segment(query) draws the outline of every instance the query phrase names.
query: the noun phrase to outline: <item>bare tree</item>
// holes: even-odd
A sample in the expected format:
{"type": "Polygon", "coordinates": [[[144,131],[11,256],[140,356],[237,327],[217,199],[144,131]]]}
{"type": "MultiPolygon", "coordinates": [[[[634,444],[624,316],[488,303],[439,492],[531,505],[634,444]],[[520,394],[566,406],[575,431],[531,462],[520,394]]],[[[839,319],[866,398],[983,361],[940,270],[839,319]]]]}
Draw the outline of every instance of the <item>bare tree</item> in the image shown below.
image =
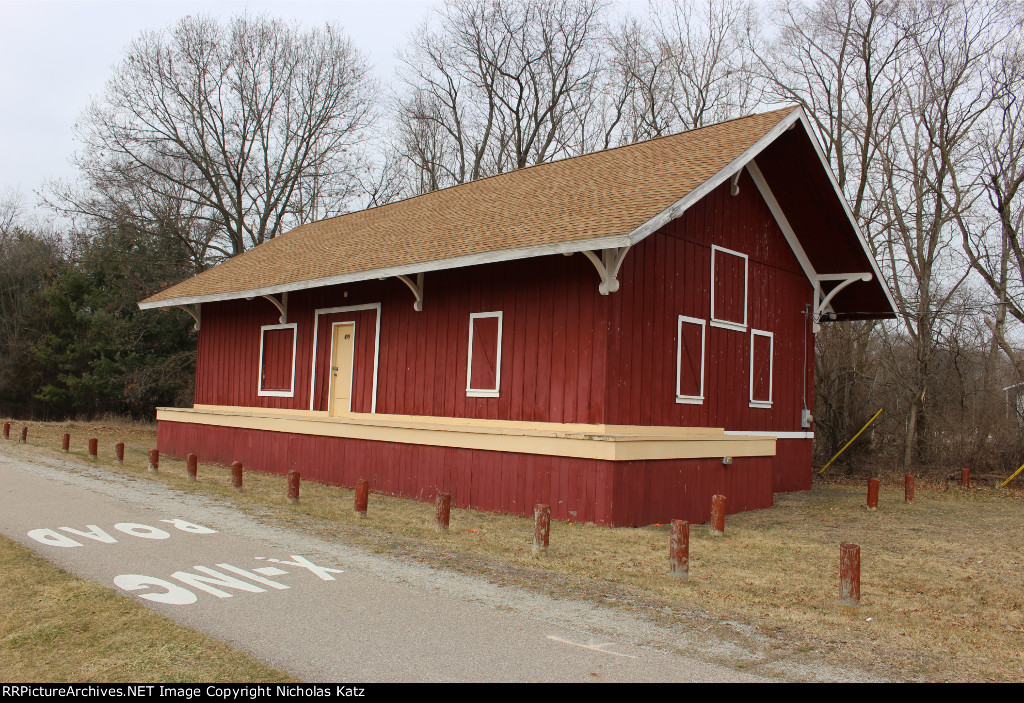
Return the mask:
{"type": "Polygon", "coordinates": [[[339,28],[330,24],[309,32],[275,19],[242,15],[223,25],[206,16],[186,16],[169,30],[144,33],[130,45],[105,90],[82,117],[76,133],[84,147],[75,159],[86,188],[55,190],[50,199],[66,212],[113,219],[131,214],[152,228],[164,226],[187,242],[197,259],[234,255],[277,235],[297,222],[342,211],[353,193],[352,178],[361,165],[355,149],[369,119],[373,90],[365,62],[339,28]]]}
{"type": "MultiPolygon", "coordinates": [[[[1006,326],[1008,317],[1024,324],[1024,250],[1021,239],[1024,216],[1024,118],[1021,113],[1024,90],[1024,51],[1019,32],[1012,32],[993,55],[986,83],[991,86],[994,96],[992,108],[979,122],[979,137],[976,145],[977,169],[972,180],[959,178],[953,191],[953,202],[946,201],[954,209],[965,252],[972,267],[995,297],[995,311],[984,320],[992,333],[993,344],[1003,351],[1014,366],[1019,377],[1024,377],[1024,359],[1007,338],[1006,326]]],[[[1020,17],[1015,23],[1020,27],[1020,17]]]]}
{"type": "Polygon", "coordinates": [[[880,223],[889,236],[884,245],[885,259],[899,282],[894,290],[901,318],[914,348],[913,360],[901,370],[907,401],[903,462],[906,467],[930,445],[926,399],[932,375],[933,358],[948,327],[959,290],[968,273],[955,245],[959,175],[970,169],[973,130],[992,105],[993,96],[983,77],[987,59],[1005,36],[998,8],[950,0],[928,4],[911,5],[904,9],[913,49],[898,65],[902,85],[896,96],[896,108],[875,135],[884,170],[876,192],[884,220],[880,223]]]}
{"type": "Polygon", "coordinates": [[[451,0],[438,10],[434,25],[426,24],[413,36],[411,48],[400,57],[404,65],[400,77],[406,88],[398,100],[399,150],[411,165],[419,192],[428,191],[580,153],[583,147],[580,120],[591,114],[600,70],[600,15],[603,5],[597,0],[507,0],[451,0]]]}

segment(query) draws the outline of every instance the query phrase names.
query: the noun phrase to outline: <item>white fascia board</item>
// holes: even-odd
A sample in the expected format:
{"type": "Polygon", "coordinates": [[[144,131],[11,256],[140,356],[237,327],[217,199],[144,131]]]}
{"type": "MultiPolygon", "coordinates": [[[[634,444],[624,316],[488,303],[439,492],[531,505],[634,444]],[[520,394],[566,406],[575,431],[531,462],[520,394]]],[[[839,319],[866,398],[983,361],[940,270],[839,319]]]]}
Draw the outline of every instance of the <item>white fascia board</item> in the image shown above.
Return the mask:
{"type": "Polygon", "coordinates": [[[802,108],[797,107],[765,135],[712,177],[672,205],[636,229],[628,235],[631,244],[635,244],[653,233],[671,221],[681,216],[690,207],[738,172],[801,118],[803,114],[802,108]]]}
{"type": "Polygon", "coordinates": [[[898,308],[885,279],[873,255],[842,191],[813,129],[802,108],[797,110],[799,120],[802,124],[838,198],[877,280],[881,286],[893,312],[897,312],[898,308]]]}
{"type": "Polygon", "coordinates": [[[183,297],[138,304],[141,310],[238,299],[396,276],[551,255],[631,246],[649,236],[669,222],[681,216],[687,209],[734,175],[800,119],[807,125],[802,108],[797,107],[766,134],[716,174],[679,200],[628,234],[486,252],[464,256],[313,279],[242,291],[183,297]]]}
{"type": "Polygon", "coordinates": [[[301,281],[249,290],[194,296],[189,296],[150,302],[141,302],[137,305],[142,310],[239,299],[348,283],[456,268],[557,254],[568,254],[592,250],[630,246],[630,240],[626,234],[607,237],[564,242],[481,253],[448,259],[431,261],[301,281]]]}

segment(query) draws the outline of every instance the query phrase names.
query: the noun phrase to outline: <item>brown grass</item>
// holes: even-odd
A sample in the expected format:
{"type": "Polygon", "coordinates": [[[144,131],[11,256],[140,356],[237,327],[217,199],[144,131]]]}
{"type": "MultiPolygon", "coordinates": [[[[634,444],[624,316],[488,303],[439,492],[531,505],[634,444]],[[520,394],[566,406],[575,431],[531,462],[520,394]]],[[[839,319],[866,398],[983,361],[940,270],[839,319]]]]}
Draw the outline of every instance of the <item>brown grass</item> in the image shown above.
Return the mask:
{"type": "Polygon", "coordinates": [[[616,529],[554,521],[549,554],[538,561],[531,556],[532,520],[493,513],[453,509],[451,534],[438,534],[433,528],[433,504],[372,494],[368,518],[358,518],[352,511],[353,490],[304,482],[300,506],[286,503],[284,477],[246,472],[244,493],[232,491],[227,468],[201,464],[197,485],[186,481],[183,461],[162,458],[160,475],[146,474],[146,450],[155,444],[155,425],[115,423],[30,424],[29,443],[49,451],[59,450],[61,433],[71,431],[73,453],[84,459],[87,436],[100,437],[100,465],[184,488],[219,495],[246,509],[257,509],[295,526],[385,551],[394,551],[439,566],[481,573],[488,578],[562,595],[628,603],[630,607],[680,621],[695,613],[757,625],[775,648],[841,667],[854,666],[887,677],[914,680],[1017,680],[1024,677],[1024,493],[1015,489],[944,490],[941,485],[918,485],[916,502],[904,504],[901,485],[883,485],[877,513],[864,510],[866,488],[846,483],[820,483],[810,492],[776,495],[776,508],[728,516],[725,537],[712,538],[701,525],[691,528],[691,577],[686,584],[667,577],[668,527],[616,529]],[[859,609],[842,608],[838,602],[838,545],[842,541],[862,546],[862,603],[859,609]],[[126,468],[112,467],[113,444],[119,438],[127,443],[126,468]]]}
{"type": "Polygon", "coordinates": [[[192,682],[215,681],[248,682],[287,682],[295,679],[205,635],[185,627],[103,587],[72,576],[7,539],[0,536],[0,671],[4,682],[192,682]]]}

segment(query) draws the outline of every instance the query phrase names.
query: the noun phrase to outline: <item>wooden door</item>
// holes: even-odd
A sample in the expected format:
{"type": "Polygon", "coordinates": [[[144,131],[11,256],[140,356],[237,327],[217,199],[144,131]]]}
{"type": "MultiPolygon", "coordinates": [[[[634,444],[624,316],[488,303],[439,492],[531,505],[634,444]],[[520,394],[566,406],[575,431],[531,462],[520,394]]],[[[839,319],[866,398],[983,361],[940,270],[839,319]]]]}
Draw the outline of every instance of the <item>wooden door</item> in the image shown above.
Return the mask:
{"type": "Polygon", "coordinates": [[[330,402],[330,416],[343,415],[351,412],[351,402],[354,361],[354,341],[355,323],[338,323],[333,325],[333,329],[330,402]]]}

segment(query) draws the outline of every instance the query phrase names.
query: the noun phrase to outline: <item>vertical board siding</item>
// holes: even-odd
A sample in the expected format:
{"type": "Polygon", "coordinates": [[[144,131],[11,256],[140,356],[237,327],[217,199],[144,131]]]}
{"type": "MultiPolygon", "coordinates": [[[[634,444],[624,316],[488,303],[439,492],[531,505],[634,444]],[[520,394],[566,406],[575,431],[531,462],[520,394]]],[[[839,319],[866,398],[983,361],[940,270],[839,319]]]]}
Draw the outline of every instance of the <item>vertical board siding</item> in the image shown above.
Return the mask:
{"type": "MultiPolygon", "coordinates": [[[[634,247],[625,260],[620,277],[622,288],[611,299],[608,384],[609,388],[606,421],[611,424],[723,427],[728,430],[798,432],[806,379],[807,406],[812,408],[813,335],[807,334],[807,360],[804,366],[804,305],[812,302],[813,289],[752,181],[744,173],[738,196],[731,196],[726,182],[680,217],[634,247]],[[676,364],[679,315],[711,321],[711,245],[743,253],[748,256],[746,331],[707,326],[704,380],[705,402],[700,404],[675,403],[676,364]],[[773,333],[772,408],[750,408],[751,328],[773,333]]],[[[716,251],[716,269],[732,271],[730,282],[716,280],[716,315],[742,318],[742,308],[734,308],[735,301],[742,301],[742,259],[716,251]],[[727,296],[727,308],[719,308],[717,294],[727,296]]],[[[767,394],[767,368],[754,371],[767,394]]],[[[757,338],[754,348],[767,347],[768,338],[757,338]]]]}
{"type": "Polygon", "coordinates": [[[164,421],[159,424],[158,448],[165,456],[182,457],[194,452],[202,462],[226,465],[239,460],[249,470],[280,474],[298,468],[304,480],[351,487],[361,478],[369,481],[372,492],[432,502],[439,492],[449,492],[456,507],[532,516],[535,503],[550,504],[553,518],[617,526],[639,526],[682,518],[698,524],[708,520],[712,494],[725,493],[729,513],[771,507],[771,458],[738,458],[728,467],[716,459],[618,462],[345,439],[164,421]]]}
{"type": "MultiPolygon", "coordinates": [[[[728,430],[799,431],[803,400],[813,410],[814,343],[804,311],[814,292],[749,176],[742,175],[739,196],[730,196],[728,182],[628,252],[619,275],[620,290],[605,297],[598,293],[599,276],[584,255],[552,256],[426,273],[422,312],[415,312],[409,288],[394,278],[291,292],[286,323],[295,323],[295,396],[259,397],[260,326],[279,324],[277,308],[261,298],[202,304],[195,403],[226,406],[327,410],[332,324],[356,322],[353,411],[369,413],[374,406],[374,358],[377,353],[376,412],[394,414],[568,423],[722,427],[728,430]],[[711,321],[711,245],[741,252],[748,257],[746,331],[705,327],[704,403],[675,403],[678,315],[711,321]],[[502,310],[501,371],[498,397],[466,396],[470,314],[502,310]],[[750,408],[750,328],[774,334],[773,404],[770,408],[750,408]],[[315,316],[317,309],[380,305],[376,308],[315,316]]],[[[350,451],[367,467],[388,464],[374,469],[395,495],[416,495],[443,481],[455,482],[464,499],[458,504],[527,514],[540,493],[579,519],[628,525],[683,502],[691,515],[704,515],[705,493],[717,484],[733,492],[729,506],[767,507],[773,490],[797,490],[810,484],[810,442],[779,442],[779,457],[736,461],[730,469],[704,462],[650,462],[637,472],[619,464],[568,471],[566,461],[543,457],[483,457],[462,451],[397,445],[354,449],[325,440],[308,450],[311,461],[344,463],[350,451]]],[[[229,429],[218,435],[228,453],[269,451],[276,468],[288,460],[279,443],[229,429]]],[[[722,290],[734,303],[743,293],[737,282],[722,290]]]]}

